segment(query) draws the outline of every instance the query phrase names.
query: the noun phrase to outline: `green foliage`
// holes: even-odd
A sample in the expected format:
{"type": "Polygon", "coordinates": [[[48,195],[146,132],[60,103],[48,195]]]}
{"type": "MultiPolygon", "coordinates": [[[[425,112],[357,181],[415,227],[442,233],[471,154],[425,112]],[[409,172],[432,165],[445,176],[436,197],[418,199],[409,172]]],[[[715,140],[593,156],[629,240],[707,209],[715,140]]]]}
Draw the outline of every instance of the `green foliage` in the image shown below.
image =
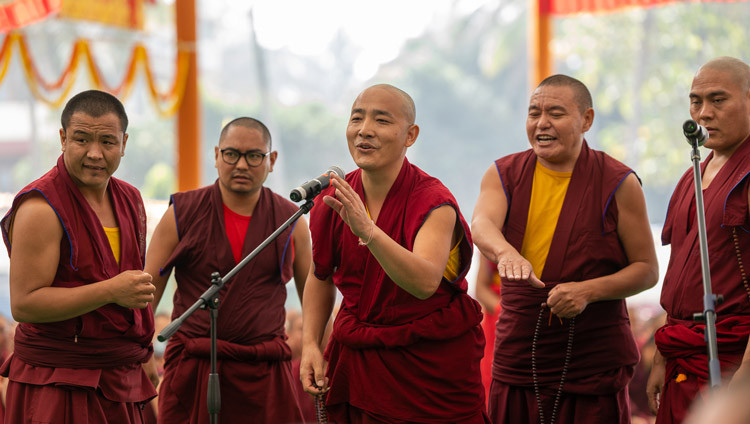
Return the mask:
{"type": "MultiPolygon", "coordinates": [[[[597,115],[595,124],[588,136],[597,145],[634,168],[642,178],[647,196],[655,192],[670,192],[679,177],[690,167],[689,148],[681,132],[682,123],[690,118],[688,96],[693,75],[702,64],[714,57],[727,55],[747,60],[748,21],[750,9],[746,3],[678,3],[650,9],[633,9],[608,14],[582,15],[556,19],[554,47],[557,71],[575,76],[585,82],[592,92],[597,115]]],[[[666,199],[660,199],[657,204],[649,204],[650,210],[662,212],[666,209],[666,199]]],[[[663,220],[663,213],[651,214],[653,220],[663,220]]]]}
{"type": "Polygon", "coordinates": [[[176,188],[176,181],[175,172],[173,167],[163,162],[159,162],[152,166],[146,174],[144,184],[141,189],[142,197],[149,199],[168,199],[171,194],[175,192],[176,188]]]}

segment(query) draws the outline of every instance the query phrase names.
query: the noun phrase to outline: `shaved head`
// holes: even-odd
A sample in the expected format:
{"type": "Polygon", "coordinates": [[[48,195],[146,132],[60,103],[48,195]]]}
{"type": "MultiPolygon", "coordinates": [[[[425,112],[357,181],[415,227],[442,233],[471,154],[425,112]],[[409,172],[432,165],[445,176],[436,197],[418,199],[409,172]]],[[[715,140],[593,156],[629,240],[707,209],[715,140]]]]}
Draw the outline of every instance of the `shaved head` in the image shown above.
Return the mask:
{"type": "Polygon", "coordinates": [[[256,119],[248,117],[240,117],[231,121],[225,125],[221,132],[219,140],[219,146],[220,146],[230,128],[238,126],[259,131],[266,142],[269,149],[272,147],[272,141],[270,132],[266,126],[260,121],[256,119]]]}
{"type": "Polygon", "coordinates": [[[573,92],[575,101],[581,113],[583,113],[588,109],[593,107],[592,97],[587,87],[580,81],[567,75],[557,74],[558,75],[553,75],[546,78],[541,82],[537,88],[545,86],[560,86],[569,87],[573,92]]]}
{"type": "Polygon", "coordinates": [[[414,125],[416,118],[416,109],[415,104],[411,96],[404,91],[392,85],[388,84],[376,84],[364,90],[358,97],[359,98],[365,91],[376,88],[380,89],[384,89],[402,98],[403,102],[403,112],[408,125],[414,125]]]}
{"type": "Polygon", "coordinates": [[[750,90],[750,66],[738,59],[732,57],[722,56],[711,60],[701,67],[696,74],[696,78],[705,70],[716,70],[728,73],[737,84],[745,91],[750,90]]]}

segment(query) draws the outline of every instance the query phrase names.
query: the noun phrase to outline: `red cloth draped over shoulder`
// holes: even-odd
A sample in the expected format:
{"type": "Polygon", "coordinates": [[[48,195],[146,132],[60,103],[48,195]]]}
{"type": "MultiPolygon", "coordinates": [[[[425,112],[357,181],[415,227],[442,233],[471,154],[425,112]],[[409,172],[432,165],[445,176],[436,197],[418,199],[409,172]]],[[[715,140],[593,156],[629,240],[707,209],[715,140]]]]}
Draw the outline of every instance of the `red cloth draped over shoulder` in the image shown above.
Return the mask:
{"type": "MultiPolygon", "coordinates": [[[[532,387],[531,343],[542,303],[546,301],[549,290],[560,283],[581,281],[615,273],[629,264],[617,233],[617,205],[614,193],[632,170],[604,153],[589,148],[585,140],[573,171],[541,278],[547,286],[543,289],[532,288],[526,281],[502,281],[501,313],[497,323],[493,374],[493,378],[511,385],[532,387]]],[[[565,393],[594,394],[615,394],[627,385],[639,356],[631,330],[624,300],[593,302],[576,318],[572,355],[564,386],[565,393]]],[[[496,160],[496,164],[510,208],[502,231],[509,243],[520,252],[525,232],[536,160],[533,149],[496,160]]],[[[548,309],[544,315],[537,345],[537,372],[540,384],[557,387],[560,381],[569,331],[569,321],[550,317],[548,309]]]]}
{"type": "MultiPolygon", "coordinates": [[[[225,422],[285,423],[301,421],[301,413],[294,394],[295,379],[291,370],[291,353],[284,340],[286,285],[293,275],[291,239],[293,226],[285,230],[223,286],[219,294],[220,302],[217,324],[218,366],[222,405],[220,418],[225,422]]],[[[163,276],[174,268],[177,287],[174,295],[172,319],[179,317],[209,288],[211,272],[218,272],[223,276],[236,266],[224,219],[224,208],[217,180],[214,184],[194,190],[174,194],[171,199],[174,210],[179,240],[178,244],[161,271],[163,276]]],[[[206,311],[197,311],[186,320],[170,341],[165,354],[165,371],[159,401],[159,423],[208,423],[206,392],[209,370],[210,319],[206,311]]],[[[243,259],[298,210],[294,204],[263,187],[251,220],[245,234],[241,235],[243,259]]]]}
{"type": "MultiPolygon", "coordinates": [[[[716,306],[718,320],[725,316],[750,315],[750,302],[741,278],[733,237],[733,230],[737,235],[744,261],[750,260],[750,219],[748,215],[748,189],[750,182],[750,138],[743,142],[715,176],[708,188],[703,190],[708,252],[710,262],[712,291],[724,295],[724,302],[716,306]]],[[[671,198],[662,233],[662,244],[671,244],[671,256],[662,287],[661,304],[669,316],[680,320],[691,321],[693,313],[703,311],[703,288],[698,229],[696,218],[693,174],[691,168],[681,178],[671,198]]],[[[702,174],[714,154],[710,153],[700,167],[702,174]]]]}
{"type": "MultiPolygon", "coordinates": [[[[438,180],[426,174],[406,160],[387,197],[375,225],[408,250],[412,250],[417,233],[431,211],[446,204],[454,208],[464,235],[460,242],[461,272],[455,281],[443,280],[435,294],[427,300],[419,300],[396,285],[365,246],[359,246],[357,238],[334,211],[321,202],[311,212],[310,226],[312,234],[315,274],[321,281],[330,277],[343,295],[343,300],[326,353],[330,389],[326,402],[330,416],[336,421],[347,422],[350,405],[375,418],[413,422],[484,422],[484,392],[480,378],[479,363],[484,347],[484,338],[480,327],[481,315],[479,305],[466,294],[467,284],[465,276],[471,262],[472,249],[469,229],[452,195],[438,180]]],[[[347,181],[364,200],[360,169],[345,176],[347,181]]],[[[332,195],[332,187],[322,193],[332,195]]]]}
{"type": "MultiPolygon", "coordinates": [[[[657,422],[662,423],[678,422],[686,415],[692,401],[708,378],[706,344],[704,337],[705,325],[692,321],[692,314],[703,311],[703,287],[699,238],[696,213],[693,170],[689,169],[680,180],[671,198],[662,234],[662,243],[672,245],[670,260],[662,287],[661,303],[668,315],[668,323],[656,332],[655,339],[658,349],[666,359],[666,382],[657,422]],[[674,379],[679,372],[688,375],[688,380],[677,384],[674,379]]],[[[718,353],[723,378],[731,376],[738,367],[748,343],[750,332],[750,299],[743,283],[735,245],[735,233],[743,263],[750,249],[750,223],[748,217],[748,191],[750,184],[750,139],[746,139],[723,166],[703,193],[712,292],[723,294],[724,302],[716,305],[718,353]]],[[[713,151],[700,166],[702,174],[713,155],[713,151]]]]}
{"type": "MultiPolygon", "coordinates": [[[[100,389],[107,399],[117,402],[139,402],[148,400],[157,394],[139,364],[149,359],[152,352],[151,341],[154,330],[153,316],[150,306],[144,309],[127,309],[111,303],[78,317],[54,323],[19,323],[14,338],[15,351],[3,366],[1,373],[12,381],[37,385],[60,384],[83,388],[100,389]]],[[[61,156],[53,169],[39,179],[26,186],[16,197],[11,208],[2,221],[3,236],[10,255],[12,255],[9,233],[13,215],[22,202],[33,192],[43,196],[57,214],[63,227],[64,234],[60,247],[60,261],[52,286],[57,287],[76,287],[109,279],[126,270],[142,270],[145,252],[146,215],[140,195],[134,187],[116,178],[109,178],[108,191],[120,231],[121,245],[121,256],[119,265],[111,250],[108,239],[98,218],[68,174],[61,156]]]]}

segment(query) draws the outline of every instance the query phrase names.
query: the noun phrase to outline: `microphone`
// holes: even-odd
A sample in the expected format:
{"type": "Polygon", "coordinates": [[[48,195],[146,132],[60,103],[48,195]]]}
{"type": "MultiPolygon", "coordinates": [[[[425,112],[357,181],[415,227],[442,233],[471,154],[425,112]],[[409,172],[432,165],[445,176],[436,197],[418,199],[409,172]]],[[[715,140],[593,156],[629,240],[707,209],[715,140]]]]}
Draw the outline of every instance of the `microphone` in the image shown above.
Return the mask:
{"type": "Polygon", "coordinates": [[[693,120],[687,120],[683,125],[683,132],[685,136],[690,144],[696,143],[698,147],[699,146],[703,146],[709,138],[709,134],[707,130],[702,126],[693,120]]]}
{"type": "Polygon", "coordinates": [[[345,178],[345,174],[343,170],[337,166],[330,166],[323,174],[316,178],[306,182],[300,186],[293,189],[290,194],[290,199],[295,202],[315,197],[324,189],[330,185],[330,173],[334,173],[341,178],[345,178]]]}

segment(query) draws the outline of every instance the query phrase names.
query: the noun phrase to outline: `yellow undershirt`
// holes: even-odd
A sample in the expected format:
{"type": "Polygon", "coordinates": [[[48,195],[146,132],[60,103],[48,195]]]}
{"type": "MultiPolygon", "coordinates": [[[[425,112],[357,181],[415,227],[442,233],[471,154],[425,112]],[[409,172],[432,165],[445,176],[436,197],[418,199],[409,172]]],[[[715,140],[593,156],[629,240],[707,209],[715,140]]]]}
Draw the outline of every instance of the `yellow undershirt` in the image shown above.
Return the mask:
{"type": "Polygon", "coordinates": [[[537,161],[534,173],[533,183],[525,234],[520,254],[529,261],[536,276],[541,277],[566,193],[573,172],[560,172],[547,169],[537,161]]]}
{"type": "Polygon", "coordinates": [[[119,264],[120,260],[120,232],[119,227],[110,228],[108,227],[103,227],[108,239],[111,249],[118,264],[119,264]]]}

